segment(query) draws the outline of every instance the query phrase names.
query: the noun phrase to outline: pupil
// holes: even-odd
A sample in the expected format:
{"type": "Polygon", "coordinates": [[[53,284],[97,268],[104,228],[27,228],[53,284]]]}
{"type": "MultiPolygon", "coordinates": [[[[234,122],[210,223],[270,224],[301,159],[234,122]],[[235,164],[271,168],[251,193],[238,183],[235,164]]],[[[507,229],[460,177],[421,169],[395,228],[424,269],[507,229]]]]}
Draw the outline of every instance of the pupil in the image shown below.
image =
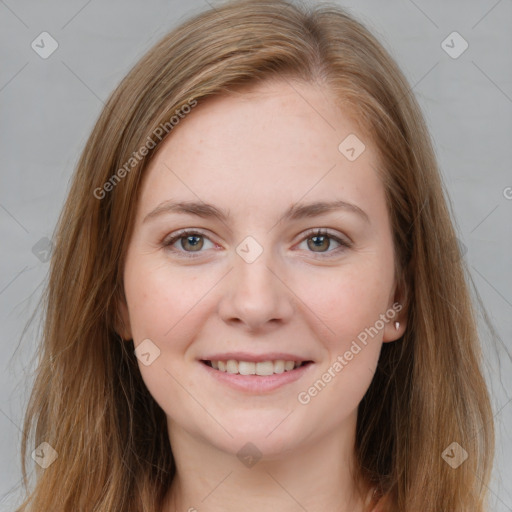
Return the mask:
{"type": "Polygon", "coordinates": [[[193,235],[189,235],[191,236],[186,237],[187,243],[188,243],[193,247],[201,247],[200,244],[200,236],[193,235]],[[190,241],[194,239],[196,239],[195,243],[193,240],[192,242],[190,241]]]}
{"type": "Polygon", "coordinates": [[[324,235],[320,236],[314,236],[310,238],[314,241],[314,247],[318,248],[320,247],[321,249],[321,244],[326,242],[327,238],[329,238],[324,235]],[[320,245],[317,245],[317,241],[321,242],[320,243],[320,245]]]}

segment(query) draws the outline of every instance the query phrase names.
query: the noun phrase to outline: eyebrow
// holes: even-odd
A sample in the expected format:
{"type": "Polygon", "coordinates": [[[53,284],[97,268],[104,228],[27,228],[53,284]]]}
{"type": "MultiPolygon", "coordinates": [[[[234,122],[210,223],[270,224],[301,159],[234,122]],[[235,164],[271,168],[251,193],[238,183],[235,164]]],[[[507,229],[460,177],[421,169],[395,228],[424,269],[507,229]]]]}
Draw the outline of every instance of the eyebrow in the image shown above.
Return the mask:
{"type": "MultiPolygon", "coordinates": [[[[356,214],[362,218],[365,222],[370,223],[370,220],[366,212],[356,205],[342,200],[336,200],[334,201],[320,201],[308,203],[297,203],[288,208],[281,218],[281,220],[290,221],[294,221],[306,218],[311,218],[339,210],[345,210],[356,214]]],[[[186,214],[198,216],[202,218],[215,218],[225,223],[230,217],[230,212],[205,202],[185,201],[175,202],[169,200],[161,203],[153,210],[145,216],[143,223],[147,221],[163,214],[186,214]]]]}

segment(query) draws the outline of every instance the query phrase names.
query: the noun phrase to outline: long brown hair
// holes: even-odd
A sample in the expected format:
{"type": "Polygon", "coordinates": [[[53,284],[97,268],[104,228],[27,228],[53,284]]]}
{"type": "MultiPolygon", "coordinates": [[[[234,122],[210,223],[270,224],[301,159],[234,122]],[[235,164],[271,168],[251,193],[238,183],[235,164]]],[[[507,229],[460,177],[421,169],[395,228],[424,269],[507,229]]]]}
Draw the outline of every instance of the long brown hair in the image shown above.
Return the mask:
{"type": "Polygon", "coordinates": [[[147,164],[164,139],[155,136],[184,105],[200,104],[213,95],[230,93],[237,88],[277,77],[320,84],[346,106],[376,146],[382,161],[378,171],[384,184],[394,240],[397,278],[406,293],[407,329],[400,342],[384,344],[375,376],[359,407],[356,444],[359,478],[377,488],[383,512],[485,511],[486,485],[490,477],[494,448],[494,435],[491,406],[482,370],[480,343],[464,263],[460,255],[449,205],[422,113],[403,74],[388,53],[364,26],[336,5],[325,3],[308,8],[282,0],[231,1],[187,20],[162,39],[134,67],[109,98],[82,153],[56,231],[48,284],[44,294],[45,320],[34,386],[25,419],[22,446],[22,468],[27,497],[17,512],[38,511],[153,512],[160,509],[175,472],[165,415],[144,386],[133,350],[120,337],[118,306],[124,299],[122,278],[124,257],[132,229],[140,182],[147,164]],[[25,458],[44,441],[59,455],[45,470],[35,466],[37,479],[30,492],[25,458]],[[455,470],[441,455],[455,441],[469,454],[467,460],[455,470]]]}

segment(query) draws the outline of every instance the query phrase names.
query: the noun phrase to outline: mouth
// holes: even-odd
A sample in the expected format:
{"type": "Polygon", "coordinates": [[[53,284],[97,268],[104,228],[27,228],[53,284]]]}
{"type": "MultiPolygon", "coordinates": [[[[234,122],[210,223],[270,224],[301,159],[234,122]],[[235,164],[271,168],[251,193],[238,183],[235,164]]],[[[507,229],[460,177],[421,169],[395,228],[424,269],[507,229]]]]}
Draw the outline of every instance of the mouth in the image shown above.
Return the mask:
{"type": "Polygon", "coordinates": [[[301,379],[307,374],[311,372],[311,368],[315,366],[314,361],[310,360],[272,359],[263,360],[263,357],[257,356],[252,357],[247,355],[242,359],[221,359],[214,357],[210,359],[199,359],[200,366],[213,381],[238,392],[242,392],[251,395],[264,395],[273,392],[301,379]],[[259,359],[255,361],[249,361],[243,359],[259,359]]]}
{"type": "Polygon", "coordinates": [[[227,360],[200,360],[200,362],[216,371],[237,375],[260,377],[282,374],[286,372],[292,372],[302,367],[310,365],[314,361],[297,361],[277,359],[278,360],[257,361],[259,362],[236,360],[232,358],[227,360]]]}

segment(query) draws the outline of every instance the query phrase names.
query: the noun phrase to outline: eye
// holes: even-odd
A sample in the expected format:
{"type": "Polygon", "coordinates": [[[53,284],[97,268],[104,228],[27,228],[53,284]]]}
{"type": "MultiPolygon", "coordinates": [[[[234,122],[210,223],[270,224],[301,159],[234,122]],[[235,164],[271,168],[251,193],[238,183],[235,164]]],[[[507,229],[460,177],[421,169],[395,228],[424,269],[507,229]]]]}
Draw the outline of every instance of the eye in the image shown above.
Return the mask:
{"type": "Polygon", "coordinates": [[[312,252],[324,255],[326,253],[326,257],[330,257],[334,254],[337,254],[347,248],[351,247],[351,243],[337,236],[330,233],[326,230],[318,229],[307,232],[307,237],[302,240],[306,241],[308,247],[312,252]],[[340,246],[333,250],[329,251],[326,249],[329,249],[333,240],[340,246]]]}
{"type": "MultiPolygon", "coordinates": [[[[173,252],[189,257],[195,257],[199,256],[206,240],[213,244],[209,238],[202,232],[198,230],[190,230],[186,229],[178,232],[172,235],[163,241],[162,245],[168,248],[173,252]],[[178,248],[172,247],[179,241],[178,248]]],[[[342,239],[339,237],[330,233],[326,230],[318,229],[308,231],[306,238],[301,241],[308,241],[307,245],[311,252],[326,255],[321,257],[331,257],[333,254],[337,254],[347,248],[351,247],[351,243],[342,239]],[[329,249],[331,245],[332,240],[340,246],[334,250],[329,251],[324,249],[329,249]]]]}
{"type": "Polygon", "coordinates": [[[204,247],[204,240],[209,240],[204,233],[196,230],[183,230],[164,240],[163,246],[170,248],[171,251],[184,254],[188,257],[196,257],[196,255],[189,253],[200,253],[202,248],[204,247]],[[181,242],[178,245],[182,250],[171,247],[177,242],[181,242]]]}

